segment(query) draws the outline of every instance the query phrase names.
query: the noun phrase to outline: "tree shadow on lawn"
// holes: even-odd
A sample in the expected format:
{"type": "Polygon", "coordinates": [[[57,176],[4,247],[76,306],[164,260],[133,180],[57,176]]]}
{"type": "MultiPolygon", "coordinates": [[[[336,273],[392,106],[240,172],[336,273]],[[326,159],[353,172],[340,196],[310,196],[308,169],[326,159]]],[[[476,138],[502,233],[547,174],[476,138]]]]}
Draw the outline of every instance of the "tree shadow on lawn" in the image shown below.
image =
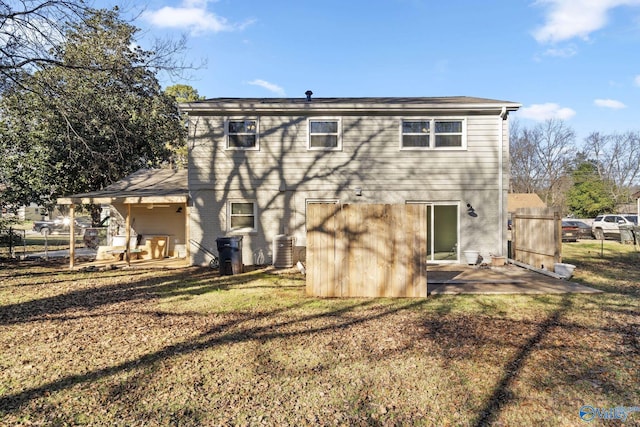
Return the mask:
{"type": "Polygon", "coordinates": [[[362,307],[376,304],[376,299],[361,300],[330,311],[302,316],[289,320],[227,332],[230,328],[236,328],[242,323],[275,316],[313,304],[316,299],[308,299],[285,307],[263,312],[249,312],[211,328],[197,337],[184,342],[167,346],[163,349],[126,362],[80,375],[70,375],[53,382],[0,398],[0,411],[15,411],[34,399],[69,388],[77,384],[93,382],[105,377],[150,366],[159,361],[185,355],[219,346],[257,340],[265,341],[313,334],[346,328],[372,320],[386,317],[403,310],[411,310],[426,304],[427,300],[405,300],[400,304],[395,304],[374,314],[360,317],[343,317],[341,316],[362,307]],[[339,320],[333,324],[291,331],[279,330],[290,326],[324,318],[334,318],[339,320]]]}
{"type": "MultiPolygon", "coordinates": [[[[505,361],[498,355],[493,356],[502,367],[502,374],[472,425],[483,426],[496,422],[504,410],[515,399],[512,390],[515,381],[522,375],[523,367],[555,328],[564,328],[566,333],[587,334],[591,331],[586,326],[570,322],[565,316],[574,308],[575,295],[565,294],[559,302],[538,296],[545,307],[554,307],[544,319],[527,321],[470,313],[460,316],[453,309],[443,313],[438,310],[420,311],[434,301],[448,301],[448,305],[455,307],[457,298],[401,299],[381,302],[377,299],[339,300],[339,306],[320,312],[289,316],[293,312],[316,303],[316,298],[302,299],[272,310],[240,312],[231,319],[211,328],[194,338],[165,347],[132,360],[86,373],[66,376],[51,382],[0,398],[0,411],[10,412],[18,410],[35,399],[70,388],[78,384],[95,382],[103,378],[151,366],[159,361],[170,359],[219,346],[256,340],[265,341],[335,331],[389,316],[404,310],[414,310],[422,321],[426,335],[412,337],[417,340],[427,340],[436,344],[444,359],[479,357],[478,348],[487,344],[487,339],[495,339],[493,345],[514,348],[514,355],[505,361]],[[258,326],[242,324],[286,314],[284,321],[271,322],[258,326]],[[499,336],[491,337],[491,331],[485,330],[487,323],[495,325],[499,336]],[[360,308],[376,308],[361,316],[354,315],[360,308]],[[331,323],[316,325],[310,322],[320,319],[331,319],[331,323]],[[299,325],[297,331],[289,327],[299,325]],[[467,321],[476,318],[476,324],[467,321]]],[[[46,315],[64,314],[65,310],[81,308],[89,309],[120,302],[151,299],[237,287],[252,287],[251,282],[263,273],[257,272],[234,276],[213,277],[210,270],[191,269],[157,278],[142,275],[140,280],[129,283],[90,288],[28,302],[0,307],[0,323],[5,325],[40,320],[46,315]]],[[[600,333],[634,334],[633,326],[609,324],[600,333]]],[[[632,352],[638,353],[638,339],[629,343],[632,352]]],[[[586,298],[597,304],[601,296],[579,297],[586,298]]],[[[587,346],[574,351],[589,352],[587,346]]],[[[583,369],[594,366],[596,360],[583,369]]],[[[170,313],[156,313],[160,315],[174,315],[170,313]]]]}
{"type": "Polygon", "coordinates": [[[547,296],[535,296],[530,298],[553,308],[547,315],[529,319],[513,319],[498,312],[482,313],[482,303],[479,303],[480,313],[464,313],[452,316],[448,313],[441,317],[433,316],[424,323],[429,337],[440,350],[445,369],[456,366],[456,361],[467,360],[485,366],[500,366],[501,375],[471,425],[488,426],[498,422],[501,414],[508,406],[528,397],[516,393],[521,386],[547,395],[550,388],[572,387],[569,395],[589,398],[583,391],[588,390],[603,398],[633,405],[634,384],[632,367],[640,357],[639,324],[635,321],[634,310],[617,317],[618,308],[609,306],[607,294],[587,295],[564,294],[551,299],[547,296]],[[620,374],[618,363],[626,364],[626,374],[620,374]],[[592,311],[582,312],[587,304],[592,311]],[[505,351],[512,356],[504,358],[505,351]]]}
{"type": "MultiPolygon", "coordinates": [[[[200,268],[190,268],[178,271],[138,270],[127,270],[124,274],[120,272],[109,274],[102,273],[95,277],[96,282],[116,277],[140,277],[124,284],[121,282],[110,285],[95,285],[65,293],[19,303],[0,306],[0,325],[8,325],[41,320],[46,316],[54,315],[72,309],[94,310],[100,307],[121,302],[131,302],[183,295],[198,295],[213,291],[227,290],[233,287],[240,287],[255,280],[262,272],[258,271],[232,276],[217,276],[210,269],[200,268]]],[[[66,275],[66,280],[59,280],[64,282],[75,281],[68,276],[79,276],[77,272],[51,272],[49,273],[66,275]]],[[[91,280],[90,273],[83,273],[82,277],[75,280],[91,280]]],[[[55,282],[47,282],[38,285],[55,285],[55,282]]]]}
{"type": "MultiPolygon", "coordinates": [[[[76,271],[62,270],[57,267],[41,271],[16,275],[0,276],[0,279],[6,279],[11,281],[20,280],[24,283],[17,284],[3,285],[0,288],[14,287],[16,288],[25,287],[49,286],[61,283],[67,283],[78,282],[84,280],[91,279],[92,272],[81,273],[76,271]],[[73,275],[77,279],[71,279],[73,275]]],[[[131,271],[115,269],[108,272],[101,272],[100,280],[122,277],[128,277],[132,275],[131,271]]]]}
{"type": "Polygon", "coordinates": [[[516,353],[503,368],[503,375],[495,387],[493,393],[480,412],[480,414],[473,426],[488,426],[494,423],[503,409],[513,398],[511,387],[515,380],[519,376],[524,364],[533,352],[536,351],[538,346],[553,329],[559,325],[563,316],[571,308],[571,300],[566,294],[563,298],[559,307],[551,313],[552,314],[539,324],[535,332],[519,349],[516,353]]]}

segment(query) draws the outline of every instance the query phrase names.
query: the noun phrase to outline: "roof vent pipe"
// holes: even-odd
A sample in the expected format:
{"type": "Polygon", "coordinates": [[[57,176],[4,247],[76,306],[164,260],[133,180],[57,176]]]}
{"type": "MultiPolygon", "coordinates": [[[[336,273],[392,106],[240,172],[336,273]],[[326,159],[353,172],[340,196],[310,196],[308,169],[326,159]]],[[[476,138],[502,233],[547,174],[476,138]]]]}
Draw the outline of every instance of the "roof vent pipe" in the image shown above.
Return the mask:
{"type": "Polygon", "coordinates": [[[307,101],[311,101],[311,97],[313,93],[311,90],[307,90],[305,93],[306,97],[307,97],[307,101]]]}

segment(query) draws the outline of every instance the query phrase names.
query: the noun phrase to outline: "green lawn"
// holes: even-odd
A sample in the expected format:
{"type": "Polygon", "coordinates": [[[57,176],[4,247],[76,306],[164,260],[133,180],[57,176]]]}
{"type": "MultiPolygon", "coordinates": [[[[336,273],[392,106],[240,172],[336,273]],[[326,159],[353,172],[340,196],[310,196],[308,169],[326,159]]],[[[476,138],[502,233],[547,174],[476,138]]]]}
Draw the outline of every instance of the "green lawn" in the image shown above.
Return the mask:
{"type": "MultiPolygon", "coordinates": [[[[600,408],[640,406],[640,256],[632,246],[606,241],[601,258],[599,241],[564,244],[564,262],[577,264],[574,280],[605,290],[603,294],[548,295],[437,296],[424,299],[318,299],[304,296],[304,279],[299,273],[260,270],[223,278],[209,270],[194,268],[176,271],[114,270],[99,272],[70,272],[62,265],[1,264],[0,269],[0,425],[436,425],[440,426],[519,425],[580,426],[579,410],[584,404],[600,408]]],[[[630,413],[626,425],[640,424],[640,413],[630,413]]]]}

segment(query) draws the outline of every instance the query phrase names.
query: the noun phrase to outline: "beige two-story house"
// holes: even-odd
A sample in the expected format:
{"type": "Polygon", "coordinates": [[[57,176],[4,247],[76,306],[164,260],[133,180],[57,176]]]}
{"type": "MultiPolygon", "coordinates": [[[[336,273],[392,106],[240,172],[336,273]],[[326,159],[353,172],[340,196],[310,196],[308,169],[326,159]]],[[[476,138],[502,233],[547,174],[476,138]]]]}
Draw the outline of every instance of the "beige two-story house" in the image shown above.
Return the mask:
{"type": "MultiPolygon", "coordinates": [[[[509,160],[509,112],[516,111],[521,105],[513,102],[469,97],[316,98],[309,95],[299,98],[221,98],[181,104],[181,109],[189,115],[189,231],[191,239],[206,248],[216,248],[216,237],[242,236],[243,264],[268,264],[272,261],[274,240],[287,236],[293,241],[295,259],[304,259],[306,241],[305,212],[311,203],[352,204],[356,203],[395,204],[417,203],[427,205],[427,250],[429,263],[464,262],[463,251],[476,250],[484,257],[507,254],[507,199],[509,160]]],[[[193,265],[207,264],[206,252],[194,245],[190,250],[193,265]]]]}

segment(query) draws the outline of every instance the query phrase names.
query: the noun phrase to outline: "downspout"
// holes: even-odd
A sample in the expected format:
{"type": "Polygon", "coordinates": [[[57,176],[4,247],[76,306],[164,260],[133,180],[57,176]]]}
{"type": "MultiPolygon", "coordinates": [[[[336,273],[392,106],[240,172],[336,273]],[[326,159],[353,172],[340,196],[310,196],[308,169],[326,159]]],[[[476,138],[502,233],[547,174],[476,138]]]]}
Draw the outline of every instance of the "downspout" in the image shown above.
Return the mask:
{"type": "Polygon", "coordinates": [[[506,121],[508,114],[506,106],[503,106],[499,115],[499,154],[498,158],[499,162],[498,189],[499,187],[499,231],[498,235],[499,241],[499,256],[503,256],[504,246],[504,229],[506,224],[506,220],[504,217],[504,173],[503,169],[504,165],[504,122],[506,121]]]}

